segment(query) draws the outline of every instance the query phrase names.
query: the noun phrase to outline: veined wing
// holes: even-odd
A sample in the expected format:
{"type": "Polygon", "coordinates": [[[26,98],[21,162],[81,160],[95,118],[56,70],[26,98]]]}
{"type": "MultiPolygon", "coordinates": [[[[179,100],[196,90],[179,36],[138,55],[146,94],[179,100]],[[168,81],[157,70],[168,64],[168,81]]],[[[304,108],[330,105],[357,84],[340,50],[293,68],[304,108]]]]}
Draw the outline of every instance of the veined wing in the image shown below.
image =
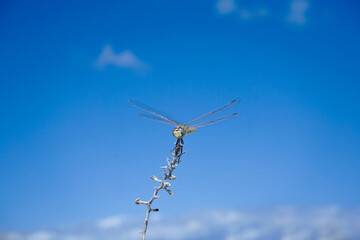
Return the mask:
{"type": "Polygon", "coordinates": [[[172,125],[181,125],[178,122],[168,115],[164,113],[161,113],[158,111],[149,106],[146,105],[139,102],[133,101],[134,100],[129,100],[130,103],[136,107],[137,107],[151,113],[152,114],[164,120],[172,125]]]}
{"type": "Polygon", "coordinates": [[[214,110],[208,113],[194,119],[187,123],[186,125],[190,124],[190,123],[202,118],[215,114],[220,113],[234,106],[241,101],[238,99],[236,99],[226,104],[221,107],[214,110]]]}
{"type": "Polygon", "coordinates": [[[161,122],[164,123],[175,126],[178,126],[178,124],[175,124],[166,120],[165,120],[162,118],[155,116],[149,115],[145,115],[139,114],[141,117],[155,121],[161,122]]]}
{"type": "Polygon", "coordinates": [[[223,117],[212,120],[200,123],[192,125],[193,126],[189,126],[190,128],[194,127],[195,128],[199,128],[208,126],[219,123],[226,120],[233,118],[241,114],[237,113],[233,113],[233,114],[225,116],[226,117],[223,117]]]}

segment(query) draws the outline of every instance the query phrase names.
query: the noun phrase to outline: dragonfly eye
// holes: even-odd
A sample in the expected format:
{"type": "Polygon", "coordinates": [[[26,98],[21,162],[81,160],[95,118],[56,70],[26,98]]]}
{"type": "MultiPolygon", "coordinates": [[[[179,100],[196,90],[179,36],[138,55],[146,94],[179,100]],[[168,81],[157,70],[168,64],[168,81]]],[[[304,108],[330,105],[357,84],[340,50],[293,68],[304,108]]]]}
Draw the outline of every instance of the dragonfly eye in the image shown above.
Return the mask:
{"type": "Polygon", "coordinates": [[[182,128],[178,127],[180,128],[175,128],[173,131],[173,136],[178,139],[182,138],[185,134],[185,132],[182,128]]]}

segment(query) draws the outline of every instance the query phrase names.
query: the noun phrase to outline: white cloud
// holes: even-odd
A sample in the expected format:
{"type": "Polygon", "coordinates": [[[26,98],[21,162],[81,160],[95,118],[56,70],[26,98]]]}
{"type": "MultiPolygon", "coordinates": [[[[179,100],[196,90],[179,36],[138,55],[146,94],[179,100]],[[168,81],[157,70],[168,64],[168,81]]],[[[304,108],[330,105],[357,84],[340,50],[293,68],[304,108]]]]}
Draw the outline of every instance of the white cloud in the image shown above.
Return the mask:
{"type": "Polygon", "coordinates": [[[5,240],[19,240],[23,239],[22,235],[20,233],[12,232],[7,232],[9,233],[5,233],[2,237],[0,233],[0,239],[5,240]]]}
{"type": "MultiPolygon", "coordinates": [[[[151,216],[147,235],[149,239],[158,240],[214,240],[218,239],[233,240],[266,240],[270,239],[289,240],[351,240],[360,239],[360,208],[345,209],[330,207],[301,208],[293,207],[281,207],[258,210],[245,210],[213,211],[190,213],[180,216],[162,217],[155,220],[155,213],[151,216]]],[[[116,216],[94,221],[93,223],[79,224],[74,226],[62,227],[57,229],[28,232],[1,232],[0,240],[115,240],[119,239],[136,240],[140,237],[139,231],[142,227],[144,217],[116,216]]]]}
{"type": "Polygon", "coordinates": [[[240,19],[245,21],[248,20],[254,19],[267,16],[269,11],[265,7],[250,9],[244,7],[240,7],[235,4],[234,0],[219,0],[216,5],[217,10],[220,15],[233,14],[237,15],[240,19]]]}
{"type": "Polygon", "coordinates": [[[226,235],[226,240],[248,240],[257,239],[260,235],[261,237],[261,230],[260,230],[256,228],[247,228],[249,229],[245,229],[236,233],[232,233],[227,236],[226,235]]]}
{"type": "Polygon", "coordinates": [[[112,216],[114,217],[110,217],[103,219],[99,220],[98,222],[98,226],[103,229],[106,229],[120,227],[122,224],[124,219],[122,217],[118,216],[112,216]]]}
{"type": "Polygon", "coordinates": [[[149,66],[141,61],[130,51],[126,50],[122,52],[117,54],[115,53],[110,45],[106,45],[103,49],[100,55],[96,61],[95,64],[97,67],[101,68],[105,67],[109,65],[116,66],[122,68],[129,68],[136,71],[141,71],[145,70],[149,68],[149,66]]]}
{"type": "Polygon", "coordinates": [[[256,10],[251,10],[243,8],[241,9],[239,9],[238,12],[239,15],[242,20],[248,20],[257,18],[264,17],[268,15],[268,9],[264,8],[254,9],[256,10]]]}
{"type": "MultiPolygon", "coordinates": [[[[73,235],[68,235],[60,238],[62,240],[95,240],[89,236],[85,236],[73,235]]],[[[59,238],[55,238],[58,239],[59,239],[59,238]]]]}
{"type": "Polygon", "coordinates": [[[53,234],[47,231],[36,231],[36,232],[29,234],[26,238],[26,240],[51,240],[53,236],[53,234]]]}
{"type": "Polygon", "coordinates": [[[306,22],[307,21],[306,16],[306,11],[308,10],[309,6],[309,4],[307,0],[293,0],[291,3],[290,8],[290,12],[288,16],[287,17],[287,21],[294,24],[300,25],[304,25],[306,22]]]}
{"type": "MultiPolygon", "coordinates": [[[[235,0],[217,0],[216,6],[217,12],[221,15],[229,15],[238,16],[240,20],[246,21],[264,18],[269,16],[270,9],[267,7],[259,7],[261,6],[250,8],[245,6],[241,6],[235,3],[235,0]]],[[[307,24],[307,16],[306,14],[308,10],[310,5],[308,0],[291,0],[289,12],[286,16],[286,21],[292,24],[301,26],[307,24]]]]}
{"type": "Polygon", "coordinates": [[[187,239],[191,237],[198,237],[205,236],[208,232],[207,228],[202,221],[200,221],[197,219],[193,219],[185,219],[181,222],[167,219],[167,221],[157,222],[152,224],[151,230],[149,230],[149,239],[155,239],[180,240],[187,239]]]}
{"type": "Polygon", "coordinates": [[[223,15],[224,14],[228,14],[235,11],[236,10],[236,6],[234,0],[219,0],[216,5],[216,8],[219,14],[223,15]]]}

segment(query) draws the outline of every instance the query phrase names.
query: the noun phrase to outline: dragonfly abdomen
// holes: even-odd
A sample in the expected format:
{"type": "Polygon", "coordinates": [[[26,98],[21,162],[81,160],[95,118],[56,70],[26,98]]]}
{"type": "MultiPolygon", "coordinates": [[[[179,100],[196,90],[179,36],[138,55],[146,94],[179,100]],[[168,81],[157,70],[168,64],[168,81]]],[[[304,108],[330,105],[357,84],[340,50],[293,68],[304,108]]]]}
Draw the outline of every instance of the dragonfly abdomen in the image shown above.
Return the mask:
{"type": "Polygon", "coordinates": [[[188,134],[190,134],[197,131],[197,128],[188,128],[186,132],[188,134]]]}

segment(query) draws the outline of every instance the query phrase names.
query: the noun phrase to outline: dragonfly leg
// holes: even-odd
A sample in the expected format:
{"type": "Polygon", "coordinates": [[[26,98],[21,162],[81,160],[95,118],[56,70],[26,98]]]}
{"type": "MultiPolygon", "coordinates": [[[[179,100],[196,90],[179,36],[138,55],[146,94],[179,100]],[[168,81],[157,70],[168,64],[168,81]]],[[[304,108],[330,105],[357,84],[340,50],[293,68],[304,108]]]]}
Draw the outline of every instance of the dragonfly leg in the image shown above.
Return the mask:
{"type": "Polygon", "coordinates": [[[176,145],[174,151],[175,149],[175,155],[180,156],[178,155],[182,154],[183,150],[183,146],[184,142],[182,138],[181,138],[177,140],[176,145]]]}

